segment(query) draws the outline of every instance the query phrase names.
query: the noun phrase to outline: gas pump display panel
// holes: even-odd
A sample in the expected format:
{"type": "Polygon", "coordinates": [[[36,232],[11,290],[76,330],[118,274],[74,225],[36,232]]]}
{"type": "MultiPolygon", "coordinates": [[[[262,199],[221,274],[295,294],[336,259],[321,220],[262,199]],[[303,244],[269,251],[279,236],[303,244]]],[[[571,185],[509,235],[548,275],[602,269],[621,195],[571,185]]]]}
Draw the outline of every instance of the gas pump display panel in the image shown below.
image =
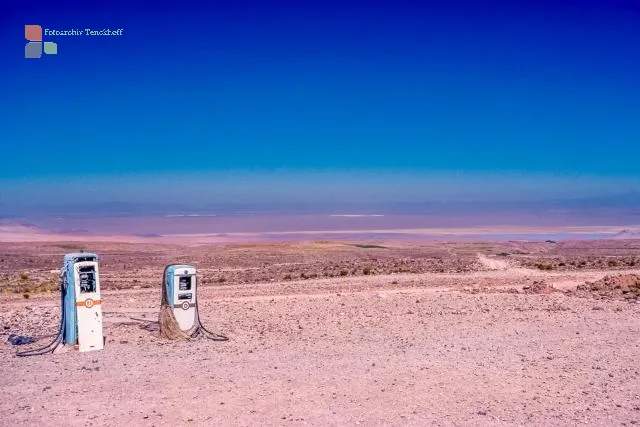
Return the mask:
{"type": "Polygon", "coordinates": [[[80,293],[92,293],[96,292],[96,285],[95,268],[92,266],[79,267],[79,278],[80,282],[79,285],[80,289],[80,293]]]}
{"type": "Polygon", "coordinates": [[[190,276],[183,276],[179,277],[179,291],[187,291],[191,290],[192,285],[192,277],[190,276]]]}

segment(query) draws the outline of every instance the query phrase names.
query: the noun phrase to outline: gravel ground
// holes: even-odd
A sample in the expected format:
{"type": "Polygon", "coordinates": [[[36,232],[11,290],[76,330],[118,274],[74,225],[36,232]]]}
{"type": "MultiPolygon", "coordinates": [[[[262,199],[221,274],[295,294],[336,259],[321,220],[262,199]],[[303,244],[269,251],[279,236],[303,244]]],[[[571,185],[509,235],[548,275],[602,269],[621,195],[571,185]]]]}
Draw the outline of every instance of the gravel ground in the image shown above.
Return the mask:
{"type": "MultiPolygon", "coordinates": [[[[0,402],[0,417],[6,425],[398,425],[640,425],[640,304],[635,300],[590,294],[586,282],[610,283],[602,277],[615,273],[609,270],[549,271],[522,268],[488,252],[475,258],[481,271],[465,271],[382,274],[254,283],[221,283],[203,286],[199,295],[202,320],[208,328],[230,337],[229,343],[200,340],[189,342],[165,342],[134,318],[156,319],[160,300],[160,286],[103,291],[106,350],[87,353],[72,351],[29,358],[15,357],[16,348],[5,343],[9,333],[39,336],[56,332],[59,305],[57,293],[32,294],[28,300],[17,294],[0,296],[0,385],[4,394],[0,402]]],[[[619,270],[615,274],[638,275],[640,270],[619,270]]]]}

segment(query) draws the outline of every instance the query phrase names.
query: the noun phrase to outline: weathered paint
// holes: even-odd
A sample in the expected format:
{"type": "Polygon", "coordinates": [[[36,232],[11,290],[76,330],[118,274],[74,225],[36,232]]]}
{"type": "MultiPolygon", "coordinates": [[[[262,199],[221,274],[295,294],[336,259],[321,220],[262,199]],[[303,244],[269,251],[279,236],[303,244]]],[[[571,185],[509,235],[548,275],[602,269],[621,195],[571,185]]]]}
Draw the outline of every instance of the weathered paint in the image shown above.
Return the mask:
{"type": "Polygon", "coordinates": [[[168,303],[173,309],[176,320],[183,331],[187,331],[196,325],[196,309],[197,303],[196,299],[197,279],[197,270],[193,265],[176,264],[167,267],[164,282],[166,288],[168,303]],[[189,292],[193,297],[189,300],[178,300],[179,289],[177,282],[181,276],[184,276],[184,269],[189,271],[188,275],[193,277],[192,288],[189,292]]]}
{"type": "Polygon", "coordinates": [[[95,261],[81,261],[74,264],[76,304],[77,328],[77,338],[79,346],[79,351],[83,352],[87,351],[102,350],[104,346],[104,337],[102,331],[102,313],[100,297],[100,284],[98,263],[95,261]],[[80,268],[87,267],[92,268],[95,273],[94,282],[95,286],[95,290],[82,292],[80,285],[80,268]]]}
{"type": "Polygon", "coordinates": [[[98,256],[93,253],[72,253],[64,255],[64,264],[61,270],[62,289],[61,290],[63,297],[64,324],[63,329],[63,343],[66,345],[73,345],[78,344],[78,328],[76,308],[76,293],[75,274],[74,267],[77,262],[84,261],[98,261],[98,256]]]}

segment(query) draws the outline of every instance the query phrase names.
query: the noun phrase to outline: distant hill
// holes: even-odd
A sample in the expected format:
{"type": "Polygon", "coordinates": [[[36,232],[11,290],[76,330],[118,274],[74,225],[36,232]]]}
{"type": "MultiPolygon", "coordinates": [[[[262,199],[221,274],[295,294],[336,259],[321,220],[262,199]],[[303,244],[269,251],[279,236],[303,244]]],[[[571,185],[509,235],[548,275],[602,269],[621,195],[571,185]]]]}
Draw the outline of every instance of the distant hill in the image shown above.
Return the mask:
{"type": "Polygon", "coordinates": [[[633,230],[625,229],[616,234],[611,238],[619,240],[626,239],[640,239],[640,230],[633,230]]]}

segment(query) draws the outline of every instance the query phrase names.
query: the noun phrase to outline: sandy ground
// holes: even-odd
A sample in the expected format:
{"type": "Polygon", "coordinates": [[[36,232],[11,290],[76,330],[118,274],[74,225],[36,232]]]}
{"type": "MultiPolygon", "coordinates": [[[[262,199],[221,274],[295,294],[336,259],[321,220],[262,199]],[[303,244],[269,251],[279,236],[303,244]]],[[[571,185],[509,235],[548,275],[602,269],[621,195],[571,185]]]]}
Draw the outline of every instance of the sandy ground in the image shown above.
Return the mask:
{"type": "Polygon", "coordinates": [[[640,274],[640,264],[635,264],[640,242],[600,242],[472,244],[442,243],[414,246],[400,242],[374,242],[371,247],[335,242],[183,248],[106,243],[95,247],[101,253],[106,349],[89,353],[70,352],[20,359],[6,342],[7,334],[48,335],[56,330],[59,312],[57,292],[37,292],[71,247],[6,244],[0,246],[0,272],[5,293],[0,299],[0,387],[0,418],[4,425],[576,425],[638,425],[640,421],[640,305],[634,293],[614,284],[608,289],[583,287],[606,276],[632,278],[640,274]],[[167,342],[141,327],[156,318],[160,300],[158,273],[166,262],[192,258],[206,279],[199,293],[202,320],[209,329],[228,335],[230,342],[167,342]],[[117,278],[129,270],[126,282],[117,278]]]}

